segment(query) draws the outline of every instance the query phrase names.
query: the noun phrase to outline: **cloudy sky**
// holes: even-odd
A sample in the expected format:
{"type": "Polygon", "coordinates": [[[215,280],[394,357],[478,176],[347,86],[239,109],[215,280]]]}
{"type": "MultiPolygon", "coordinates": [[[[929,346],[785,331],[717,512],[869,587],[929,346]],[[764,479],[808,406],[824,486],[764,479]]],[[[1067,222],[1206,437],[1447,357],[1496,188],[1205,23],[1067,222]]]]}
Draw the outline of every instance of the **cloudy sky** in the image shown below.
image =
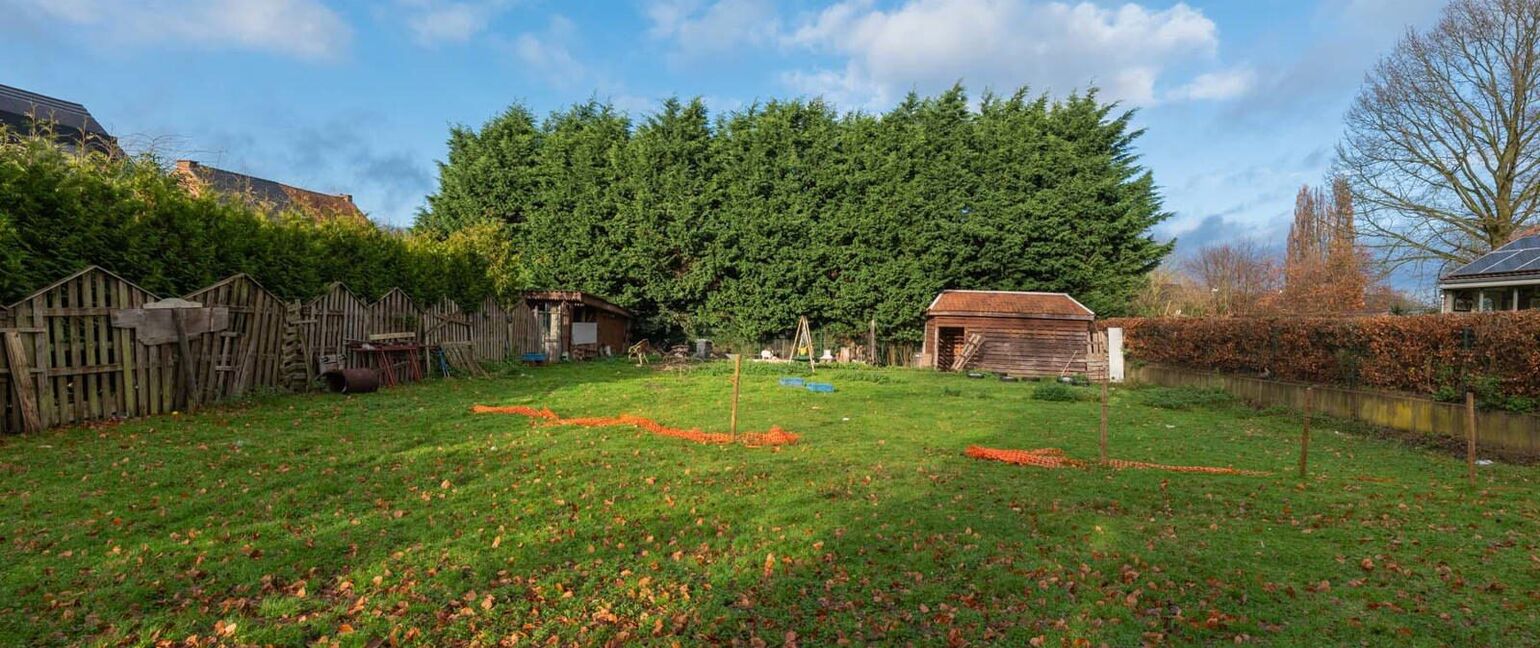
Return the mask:
{"type": "Polygon", "coordinates": [[[1137,122],[1149,131],[1139,145],[1174,215],[1156,234],[1179,241],[1179,255],[1211,242],[1250,238],[1276,246],[1286,231],[1294,194],[1302,183],[1318,182],[1328,168],[1344,112],[1369,67],[1410,27],[1435,19],[1443,0],[1210,0],[1118,2],[1087,0],[854,0],[832,3],[755,0],[630,0],[572,3],[532,0],[0,0],[0,82],[83,103],[125,143],[318,190],[351,194],[378,221],[405,226],[432,187],[450,123],[480,124],[516,100],[541,113],[596,95],[640,116],[669,96],[702,96],[717,111],[772,97],[823,96],[843,109],[881,111],[910,90],[934,92],[960,80],[973,90],[1027,87],[1057,95],[1093,84],[1138,112],[1137,122]]]}

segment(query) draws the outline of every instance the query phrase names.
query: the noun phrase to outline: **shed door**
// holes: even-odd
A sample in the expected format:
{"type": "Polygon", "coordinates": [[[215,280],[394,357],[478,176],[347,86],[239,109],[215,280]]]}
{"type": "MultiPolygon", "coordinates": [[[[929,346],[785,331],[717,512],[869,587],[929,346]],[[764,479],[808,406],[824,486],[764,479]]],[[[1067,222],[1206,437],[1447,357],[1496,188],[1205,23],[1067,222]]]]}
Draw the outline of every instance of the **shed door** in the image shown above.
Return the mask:
{"type": "Polygon", "coordinates": [[[943,370],[949,370],[956,358],[961,352],[965,338],[965,329],[961,327],[942,327],[938,329],[936,367],[943,370]]]}

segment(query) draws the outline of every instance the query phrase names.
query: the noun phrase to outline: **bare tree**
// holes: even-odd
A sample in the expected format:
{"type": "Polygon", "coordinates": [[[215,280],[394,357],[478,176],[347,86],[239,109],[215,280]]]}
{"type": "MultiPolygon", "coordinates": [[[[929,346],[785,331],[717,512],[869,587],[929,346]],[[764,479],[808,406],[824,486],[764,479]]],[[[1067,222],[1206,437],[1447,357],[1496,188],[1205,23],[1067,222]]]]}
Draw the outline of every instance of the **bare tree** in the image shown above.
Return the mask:
{"type": "Polygon", "coordinates": [[[1358,242],[1354,221],[1354,207],[1349,184],[1340,176],[1330,178],[1330,191],[1321,187],[1302,187],[1297,196],[1293,222],[1289,234],[1283,275],[1285,287],[1280,298],[1288,313],[1303,315],[1333,315],[1365,311],[1365,293],[1376,281],[1369,273],[1370,260],[1358,242]]]}
{"type": "Polygon", "coordinates": [[[1183,270],[1208,293],[1210,313],[1221,316],[1262,314],[1271,308],[1281,287],[1281,274],[1278,262],[1275,258],[1250,240],[1236,243],[1205,247],[1183,264],[1183,270]]]}
{"type": "Polygon", "coordinates": [[[1368,243],[1390,264],[1431,262],[1447,265],[1462,263],[1508,241],[1516,232],[1540,220],[1540,0],[1452,0],[1432,30],[1421,34],[1411,30],[1369,76],[1347,118],[1347,132],[1337,151],[1340,170],[1350,178],[1359,211],[1360,228],[1368,243]]]}
{"type": "Polygon", "coordinates": [[[1132,305],[1133,314],[1143,317],[1165,317],[1202,315],[1208,312],[1211,300],[1208,289],[1198,285],[1197,281],[1180,270],[1162,265],[1151,272],[1145,277],[1145,284],[1135,296],[1132,305]]]}

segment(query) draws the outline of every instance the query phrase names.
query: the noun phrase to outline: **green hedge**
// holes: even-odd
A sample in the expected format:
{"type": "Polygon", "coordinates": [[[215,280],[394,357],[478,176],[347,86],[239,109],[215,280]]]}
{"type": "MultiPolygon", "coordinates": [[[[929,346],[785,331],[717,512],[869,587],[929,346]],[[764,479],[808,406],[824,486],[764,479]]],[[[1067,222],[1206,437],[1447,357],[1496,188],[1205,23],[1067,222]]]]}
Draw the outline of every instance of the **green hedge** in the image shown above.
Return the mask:
{"type": "Polygon", "coordinates": [[[49,283],[89,265],[100,265],[160,295],[182,295],[235,273],[248,273],[283,298],[304,299],[320,293],[328,282],[341,281],[370,299],[398,285],[423,305],[447,296],[468,309],[478,305],[495,287],[489,272],[486,237],[497,238],[495,231],[471,229],[443,241],[386,231],[367,223],[315,223],[294,214],[271,217],[247,205],[209,195],[192,196],[161,161],[149,156],[120,159],[66,152],[42,137],[10,138],[0,133],[0,236],[0,302],[8,304],[49,283]]]}
{"type": "Polygon", "coordinates": [[[961,85],[932,97],[910,96],[883,114],[842,113],[820,100],[770,100],[713,116],[702,101],[669,100],[640,120],[595,100],[541,117],[517,104],[479,128],[452,128],[437,187],[415,227],[444,236],[487,221],[504,223],[523,255],[519,263],[537,285],[589,291],[634,310],[641,333],[653,339],[686,340],[704,335],[720,341],[765,341],[790,334],[802,316],[838,340],[864,341],[873,318],[883,342],[919,343],[925,308],[942,288],[1065,291],[1102,315],[1122,313],[1172,246],[1154,239],[1150,229],[1166,218],[1154,178],[1140,165],[1131,113],[1091,92],[1055,100],[1026,91],[971,99],[961,85]]]}

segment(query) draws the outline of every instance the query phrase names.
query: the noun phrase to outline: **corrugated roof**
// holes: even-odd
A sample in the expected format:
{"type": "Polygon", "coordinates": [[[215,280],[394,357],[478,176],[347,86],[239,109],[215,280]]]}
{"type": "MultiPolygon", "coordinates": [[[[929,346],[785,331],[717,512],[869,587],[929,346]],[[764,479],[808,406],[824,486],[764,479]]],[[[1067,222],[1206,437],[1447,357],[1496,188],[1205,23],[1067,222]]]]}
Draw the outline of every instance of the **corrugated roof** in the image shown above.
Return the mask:
{"type": "Polygon", "coordinates": [[[614,304],[605,299],[592,294],[579,291],[569,291],[550,290],[546,291],[527,291],[523,294],[526,300],[578,303],[610,312],[630,318],[632,314],[629,310],[614,304]]]}
{"type": "Polygon", "coordinates": [[[1456,283],[1492,279],[1515,279],[1529,277],[1540,277],[1540,234],[1528,234],[1517,238],[1498,248],[1443,276],[1443,281],[1456,283]]]}
{"type": "Polygon", "coordinates": [[[928,315],[945,314],[999,316],[1044,316],[1074,319],[1093,319],[1095,313],[1066,293],[968,290],[946,290],[938,295],[927,310],[928,315]]]}
{"type": "Polygon", "coordinates": [[[178,160],[177,171],[192,182],[193,190],[207,188],[219,193],[239,197],[251,204],[278,213],[292,209],[306,214],[318,220],[368,220],[348,195],[336,195],[312,191],[265,179],[212,167],[190,160],[178,160]]]}

